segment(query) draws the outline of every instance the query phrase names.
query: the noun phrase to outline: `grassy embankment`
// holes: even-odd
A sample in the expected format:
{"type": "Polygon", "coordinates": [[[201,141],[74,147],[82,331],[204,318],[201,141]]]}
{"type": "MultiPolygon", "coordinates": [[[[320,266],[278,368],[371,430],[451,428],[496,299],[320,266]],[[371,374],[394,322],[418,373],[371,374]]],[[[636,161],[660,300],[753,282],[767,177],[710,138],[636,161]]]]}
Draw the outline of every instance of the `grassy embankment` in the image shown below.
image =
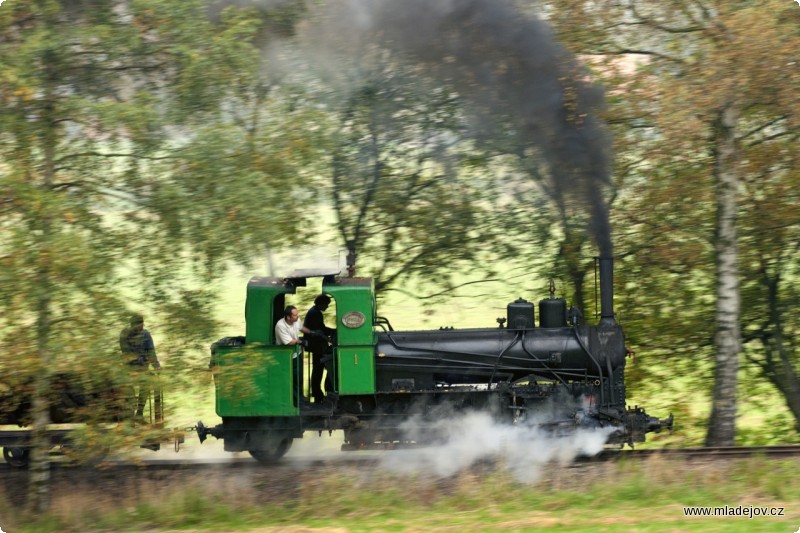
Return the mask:
{"type": "Polygon", "coordinates": [[[476,468],[445,479],[433,480],[347,466],[329,467],[321,471],[256,471],[230,478],[231,470],[193,475],[198,479],[141,480],[128,486],[129,494],[121,500],[98,487],[77,486],[72,490],[54,494],[53,512],[49,516],[26,517],[4,497],[0,498],[0,525],[9,533],[64,531],[270,531],[448,531],[714,531],[796,531],[800,524],[800,484],[797,460],[774,461],[758,458],[726,463],[701,463],[653,458],[645,462],[591,465],[580,468],[546,467],[537,483],[523,485],[502,469],[476,468]],[[684,517],[684,506],[736,506],[784,507],[784,517],[684,517]]]}

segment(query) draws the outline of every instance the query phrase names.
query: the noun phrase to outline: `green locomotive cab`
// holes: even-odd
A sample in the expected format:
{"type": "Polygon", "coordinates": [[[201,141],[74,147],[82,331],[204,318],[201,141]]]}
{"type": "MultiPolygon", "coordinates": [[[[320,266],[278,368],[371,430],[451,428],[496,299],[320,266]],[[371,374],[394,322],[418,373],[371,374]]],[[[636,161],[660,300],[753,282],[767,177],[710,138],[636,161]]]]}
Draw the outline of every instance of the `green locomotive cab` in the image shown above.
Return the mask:
{"type": "MultiPolygon", "coordinates": [[[[306,286],[306,277],[275,278],[269,277],[255,277],[248,283],[245,309],[246,317],[246,335],[243,340],[218,343],[214,349],[212,365],[217,368],[215,376],[217,414],[222,417],[278,416],[298,416],[305,397],[304,385],[301,381],[303,374],[299,366],[302,354],[298,347],[277,345],[275,337],[275,325],[283,316],[287,294],[295,294],[297,287],[306,286]]],[[[336,315],[337,335],[333,350],[332,380],[335,394],[370,394],[375,392],[375,368],[374,357],[375,335],[373,328],[375,315],[373,280],[366,278],[337,278],[332,275],[325,275],[322,284],[322,292],[331,296],[336,303],[336,315]]]]}
{"type": "Polygon", "coordinates": [[[247,284],[247,297],[245,306],[246,324],[246,336],[224,340],[215,344],[212,350],[212,365],[215,369],[216,411],[219,416],[226,417],[297,416],[299,402],[294,393],[298,388],[299,375],[297,368],[298,349],[294,346],[280,346],[276,344],[274,329],[276,323],[282,317],[286,294],[295,294],[297,284],[283,278],[255,277],[247,284]]]}
{"type": "MultiPolygon", "coordinates": [[[[336,331],[331,348],[332,358],[326,368],[330,375],[333,388],[328,394],[334,396],[375,393],[375,302],[373,281],[368,278],[339,278],[332,274],[298,274],[286,278],[254,277],[248,282],[245,308],[246,332],[245,337],[228,337],[213,344],[211,365],[214,370],[216,412],[223,420],[222,425],[209,429],[197,425],[203,441],[208,434],[225,439],[225,451],[248,451],[257,459],[265,463],[275,460],[288,450],[292,439],[302,437],[303,431],[311,427],[318,429],[320,419],[331,415],[331,406],[310,403],[308,396],[310,372],[304,371],[308,358],[298,346],[278,345],[275,336],[275,327],[287,304],[286,294],[296,294],[297,287],[305,287],[308,279],[322,277],[321,292],[330,296],[336,304],[336,331]]],[[[307,310],[299,306],[301,315],[307,310]]]]}

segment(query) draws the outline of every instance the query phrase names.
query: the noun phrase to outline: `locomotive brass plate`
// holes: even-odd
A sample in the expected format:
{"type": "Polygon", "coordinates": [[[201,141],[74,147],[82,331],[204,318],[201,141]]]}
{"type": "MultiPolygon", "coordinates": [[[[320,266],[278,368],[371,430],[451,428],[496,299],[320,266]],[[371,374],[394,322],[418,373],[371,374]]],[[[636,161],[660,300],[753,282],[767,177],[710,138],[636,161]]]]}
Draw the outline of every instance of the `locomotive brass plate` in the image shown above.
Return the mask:
{"type": "Polygon", "coordinates": [[[342,324],[346,327],[353,329],[361,327],[365,322],[365,315],[358,311],[350,311],[342,316],[342,324]]]}

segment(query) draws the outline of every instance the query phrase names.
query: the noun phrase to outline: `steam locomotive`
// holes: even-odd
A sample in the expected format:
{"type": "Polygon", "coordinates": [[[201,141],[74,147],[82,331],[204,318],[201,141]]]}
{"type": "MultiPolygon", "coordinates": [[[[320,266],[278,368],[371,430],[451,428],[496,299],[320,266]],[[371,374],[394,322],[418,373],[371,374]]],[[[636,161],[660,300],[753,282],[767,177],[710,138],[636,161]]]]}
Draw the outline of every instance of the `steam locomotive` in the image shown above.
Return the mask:
{"type": "Polygon", "coordinates": [[[344,431],[344,450],[431,442],[437,440],[435,417],[445,408],[452,413],[486,410],[507,424],[536,419],[543,427],[556,431],[584,428],[601,429],[608,434],[608,442],[621,445],[645,441],[645,434],[672,428],[672,416],[664,420],[648,415],[641,407],[627,407],[624,374],[627,353],[623,331],[615,319],[613,308],[613,259],[599,259],[601,301],[598,325],[582,325],[579,312],[568,310],[565,300],[555,297],[552,282],[549,297],[538,302],[538,325],[534,304],[521,298],[507,305],[507,316],[498,319],[498,327],[481,329],[445,329],[433,331],[395,331],[388,320],[378,315],[372,279],[301,271],[287,278],[255,277],[247,285],[245,337],[225,337],[212,345],[211,365],[214,370],[216,411],[223,423],[208,428],[199,421],[197,428],[201,443],[211,436],[224,440],[225,451],[247,451],[258,461],[270,464],[286,454],[295,438],[302,438],[305,431],[344,431]],[[321,290],[336,302],[336,335],[331,340],[328,371],[334,386],[323,403],[311,403],[306,395],[300,347],[275,344],[275,324],[282,318],[287,297],[314,277],[322,277],[321,290]]]}

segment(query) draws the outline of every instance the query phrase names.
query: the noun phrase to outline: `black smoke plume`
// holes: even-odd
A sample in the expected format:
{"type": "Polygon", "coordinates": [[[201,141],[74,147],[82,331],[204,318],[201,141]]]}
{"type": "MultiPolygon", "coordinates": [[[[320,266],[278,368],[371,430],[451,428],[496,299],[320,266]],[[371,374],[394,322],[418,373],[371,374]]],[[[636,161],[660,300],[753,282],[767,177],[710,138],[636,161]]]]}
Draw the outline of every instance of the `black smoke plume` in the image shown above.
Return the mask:
{"type": "Polygon", "coordinates": [[[585,71],[570,52],[557,43],[551,30],[543,21],[521,13],[507,0],[341,0],[330,2],[322,18],[322,28],[314,28],[318,42],[324,34],[335,35],[337,42],[370,42],[418,64],[437,79],[449,84],[467,100],[470,114],[480,124],[480,136],[509,134],[514,138],[515,151],[533,153],[544,163],[550,180],[549,192],[559,203],[569,196],[580,199],[590,211],[591,227],[602,256],[612,256],[612,249],[607,206],[602,193],[609,180],[611,151],[609,137],[598,115],[604,104],[603,90],[589,82],[585,71]]]}

